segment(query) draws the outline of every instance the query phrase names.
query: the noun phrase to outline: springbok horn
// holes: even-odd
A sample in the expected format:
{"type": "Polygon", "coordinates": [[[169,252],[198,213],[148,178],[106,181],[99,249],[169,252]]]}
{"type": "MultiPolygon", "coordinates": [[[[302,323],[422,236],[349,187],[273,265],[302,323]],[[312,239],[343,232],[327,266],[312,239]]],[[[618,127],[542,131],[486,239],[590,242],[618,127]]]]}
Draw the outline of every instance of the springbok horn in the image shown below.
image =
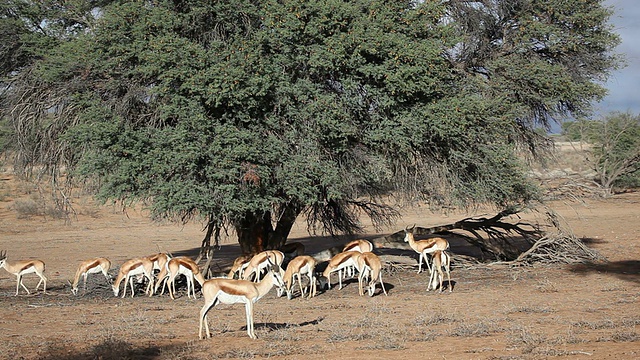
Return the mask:
{"type": "Polygon", "coordinates": [[[410,232],[413,231],[416,225],[415,223],[413,226],[409,228],[409,226],[406,226],[405,229],[406,232],[410,232]]]}

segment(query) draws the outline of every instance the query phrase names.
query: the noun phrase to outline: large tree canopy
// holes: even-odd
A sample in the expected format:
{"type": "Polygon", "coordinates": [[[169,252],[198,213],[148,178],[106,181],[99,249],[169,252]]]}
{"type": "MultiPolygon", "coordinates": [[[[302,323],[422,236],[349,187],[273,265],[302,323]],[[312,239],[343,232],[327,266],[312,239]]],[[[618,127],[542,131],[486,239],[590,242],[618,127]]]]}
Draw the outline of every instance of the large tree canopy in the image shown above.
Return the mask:
{"type": "MultiPolygon", "coordinates": [[[[105,1],[82,8],[85,21],[69,23],[54,37],[57,42],[32,61],[5,73],[17,80],[5,98],[5,114],[17,130],[30,120],[29,132],[16,137],[22,141],[21,153],[39,154],[41,145],[24,139],[52,137],[48,151],[80,175],[98,180],[100,198],[130,201],[146,200],[154,216],[186,219],[203,215],[211,228],[232,224],[246,253],[283,244],[296,218],[304,214],[311,228],[337,233],[357,231],[362,212],[377,222],[393,219],[395,212],[383,199],[392,194],[409,200],[459,204],[490,203],[502,206],[526,202],[536,197],[536,188],[526,180],[524,165],[515,154],[523,149],[534,155],[547,141],[536,129],[563,114],[587,111],[590,103],[605,94],[599,83],[618,62],[610,52],[618,41],[606,22],[611,13],[597,0],[570,2],[560,0],[410,1],[322,1],[269,1],[105,1]]],[[[50,1],[59,5],[49,19],[65,14],[66,2],[50,1]]],[[[43,161],[34,155],[24,161],[43,161]]]]}

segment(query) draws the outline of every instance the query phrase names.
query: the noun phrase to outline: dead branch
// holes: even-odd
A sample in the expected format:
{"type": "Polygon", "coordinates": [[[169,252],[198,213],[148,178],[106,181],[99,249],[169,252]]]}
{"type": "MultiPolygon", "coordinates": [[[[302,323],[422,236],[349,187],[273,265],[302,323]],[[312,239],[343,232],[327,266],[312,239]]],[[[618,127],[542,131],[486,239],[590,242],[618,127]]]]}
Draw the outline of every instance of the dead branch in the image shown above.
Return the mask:
{"type": "MultiPolygon", "coordinates": [[[[527,265],[535,263],[553,264],[562,263],[579,263],[599,261],[607,261],[598,252],[588,247],[574,235],[570,227],[560,215],[543,205],[538,209],[531,209],[543,217],[537,222],[527,222],[520,220],[519,210],[513,209],[506,209],[491,217],[469,217],[453,223],[426,228],[420,227],[414,227],[414,235],[427,235],[440,234],[454,235],[465,240],[470,244],[479,248],[485,254],[490,254],[497,261],[491,264],[516,265],[527,265]]],[[[377,248],[389,248],[410,249],[403,239],[405,232],[401,230],[392,234],[371,240],[377,248]]],[[[454,253],[454,260],[455,266],[476,267],[481,264],[479,259],[454,253]]],[[[407,260],[399,260],[397,256],[387,257],[387,261],[402,265],[415,264],[415,259],[407,260]]]]}
{"type": "MultiPolygon", "coordinates": [[[[490,217],[470,217],[448,224],[426,228],[422,227],[414,227],[414,234],[420,236],[439,234],[440,235],[455,235],[464,239],[472,245],[476,246],[485,254],[499,260],[511,260],[517,258],[521,252],[520,248],[514,244],[514,239],[524,240],[525,243],[532,244],[543,235],[540,225],[521,221],[508,221],[509,217],[515,216],[519,219],[518,214],[520,210],[513,208],[508,208],[490,217]],[[459,230],[454,234],[453,230],[459,230]]],[[[372,240],[376,246],[389,247],[397,247],[396,243],[403,243],[405,232],[402,230],[395,233],[372,240]]]]}

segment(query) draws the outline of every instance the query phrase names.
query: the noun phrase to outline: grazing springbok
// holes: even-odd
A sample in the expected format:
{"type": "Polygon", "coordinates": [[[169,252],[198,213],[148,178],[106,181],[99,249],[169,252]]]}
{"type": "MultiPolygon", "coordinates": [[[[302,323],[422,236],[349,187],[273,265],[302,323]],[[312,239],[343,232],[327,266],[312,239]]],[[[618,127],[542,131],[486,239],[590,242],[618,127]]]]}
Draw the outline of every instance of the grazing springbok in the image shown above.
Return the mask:
{"type": "Polygon", "coordinates": [[[253,281],[256,282],[260,281],[261,275],[263,271],[269,266],[269,263],[272,263],[281,267],[284,260],[284,255],[282,251],[276,250],[267,250],[254,255],[251,259],[242,274],[242,279],[249,280],[253,277],[253,281]]]}
{"type": "Polygon", "coordinates": [[[263,279],[257,283],[247,280],[241,280],[222,278],[216,278],[205,281],[202,287],[202,292],[205,303],[200,312],[199,338],[203,340],[203,324],[206,331],[206,338],[211,338],[207,316],[208,311],[216,305],[220,303],[227,304],[244,303],[246,316],[247,328],[247,332],[250,338],[255,339],[257,338],[254,331],[253,308],[254,304],[271,290],[274,285],[280,287],[284,286],[282,276],[283,272],[279,265],[273,263],[268,260],[267,273],[263,279]]]}
{"type": "Polygon", "coordinates": [[[298,281],[302,299],[305,295],[305,291],[302,285],[301,275],[307,275],[310,281],[309,298],[316,296],[316,286],[315,269],[317,262],[313,257],[306,255],[301,255],[292,259],[287,266],[283,279],[288,299],[292,300],[292,289],[296,279],[296,275],[298,281]]]}
{"type": "Polygon", "coordinates": [[[0,268],[4,267],[7,272],[17,276],[16,297],[19,293],[19,287],[22,286],[29,295],[30,292],[22,281],[22,276],[30,273],[34,273],[40,277],[40,280],[35,289],[36,292],[41,284],[43,284],[43,292],[46,293],[46,285],[47,279],[44,274],[45,270],[45,263],[40,260],[21,260],[11,263],[7,261],[6,250],[1,252],[0,253],[0,268]]]}
{"type": "Polygon", "coordinates": [[[361,253],[357,251],[346,251],[338,254],[331,258],[326,268],[323,273],[323,277],[327,279],[328,288],[331,289],[331,284],[330,275],[334,272],[338,272],[339,284],[339,288],[337,289],[342,289],[342,270],[350,266],[355,266],[355,260],[361,253]]]}
{"type": "Polygon", "coordinates": [[[144,257],[153,263],[153,270],[157,270],[162,271],[165,267],[171,258],[170,254],[164,253],[159,253],[151,255],[144,257]]]}
{"type": "Polygon", "coordinates": [[[187,282],[187,294],[189,299],[192,293],[195,300],[196,298],[195,291],[194,278],[202,286],[205,281],[203,274],[201,273],[198,265],[191,258],[180,256],[171,259],[163,270],[159,273],[158,278],[159,279],[154,292],[156,292],[162,281],[166,278],[169,278],[164,284],[161,294],[164,294],[164,286],[168,286],[170,297],[175,300],[174,294],[176,293],[175,287],[175,280],[178,275],[185,275],[187,282]]]}
{"type": "Polygon", "coordinates": [[[353,240],[344,245],[343,252],[348,251],[357,251],[362,253],[367,252],[372,252],[373,250],[373,245],[370,241],[361,239],[357,239],[359,240],[353,240]]]}
{"type": "Polygon", "coordinates": [[[428,292],[432,287],[435,291],[438,285],[441,293],[443,290],[443,280],[444,276],[443,274],[442,267],[444,267],[446,274],[447,272],[449,292],[452,292],[452,286],[450,276],[450,263],[451,257],[447,252],[443,251],[437,251],[432,254],[433,265],[434,271],[431,272],[429,283],[427,289],[428,292]]]}
{"type": "Polygon", "coordinates": [[[76,272],[72,286],[72,293],[77,296],[78,292],[78,285],[81,277],[83,278],[84,284],[83,291],[86,292],[87,278],[89,274],[93,274],[102,273],[107,280],[110,285],[111,279],[108,274],[108,272],[111,266],[111,262],[107,258],[101,257],[90,259],[81,262],[76,272]]]}
{"type": "MultiPolygon", "coordinates": [[[[343,248],[342,252],[351,251],[357,251],[361,253],[368,252],[373,252],[373,245],[370,241],[362,239],[357,239],[359,240],[354,240],[347,243],[343,248]]],[[[355,266],[349,266],[344,269],[344,277],[353,277],[355,274],[355,266]]]]}
{"type": "MultiPolygon", "coordinates": [[[[165,269],[171,257],[168,253],[158,253],[143,257],[152,262],[153,266],[152,275],[155,275],[155,271],[157,270],[161,272],[165,269]]],[[[143,278],[142,274],[137,275],[138,282],[142,282],[143,278]]],[[[163,282],[167,279],[166,278],[158,278],[157,281],[159,282],[163,282]]],[[[164,286],[163,289],[164,292],[164,286]]]]}
{"type": "Polygon", "coordinates": [[[135,292],[133,282],[133,276],[142,275],[149,280],[145,293],[152,297],[153,293],[153,286],[154,282],[153,267],[153,262],[146,258],[135,258],[127,261],[120,267],[116,280],[112,287],[115,296],[119,296],[119,286],[123,279],[125,282],[122,297],[126,296],[127,283],[130,284],[132,294],[131,297],[134,297],[135,292]]]}
{"type": "Polygon", "coordinates": [[[232,279],[236,278],[241,279],[244,271],[249,264],[250,259],[251,260],[252,256],[248,255],[241,255],[235,259],[231,268],[226,278],[232,279]]]}
{"type": "Polygon", "coordinates": [[[379,281],[384,294],[387,295],[387,293],[382,280],[382,265],[378,256],[371,252],[365,252],[356,257],[356,266],[359,272],[359,294],[360,296],[364,295],[364,291],[363,286],[366,278],[370,279],[367,288],[369,296],[373,296],[375,292],[375,284],[379,281]]]}
{"type": "Polygon", "coordinates": [[[405,227],[405,236],[404,241],[409,243],[410,247],[415,251],[420,254],[419,261],[419,266],[418,273],[422,272],[422,264],[424,259],[430,272],[432,271],[431,267],[429,263],[429,254],[430,254],[436,251],[443,251],[449,249],[449,243],[445,238],[437,237],[421,240],[416,241],[413,232],[415,225],[411,228],[405,227]]]}

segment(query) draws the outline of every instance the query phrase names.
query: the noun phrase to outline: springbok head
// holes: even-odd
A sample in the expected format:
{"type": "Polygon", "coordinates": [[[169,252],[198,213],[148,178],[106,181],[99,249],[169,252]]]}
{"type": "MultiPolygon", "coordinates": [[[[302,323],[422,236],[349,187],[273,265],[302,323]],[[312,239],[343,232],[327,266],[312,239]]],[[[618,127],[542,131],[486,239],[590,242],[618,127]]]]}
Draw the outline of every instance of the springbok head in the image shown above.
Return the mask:
{"type": "Polygon", "coordinates": [[[408,226],[404,228],[405,234],[404,242],[409,242],[411,237],[412,240],[414,235],[413,232],[414,230],[416,225],[415,224],[411,227],[408,226]]]}
{"type": "Polygon", "coordinates": [[[277,264],[272,261],[270,256],[267,257],[268,267],[268,271],[271,275],[273,279],[274,283],[274,285],[280,288],[284,289],[285,285],[283,280],[284,276],[282,268],[277,264]]]}

